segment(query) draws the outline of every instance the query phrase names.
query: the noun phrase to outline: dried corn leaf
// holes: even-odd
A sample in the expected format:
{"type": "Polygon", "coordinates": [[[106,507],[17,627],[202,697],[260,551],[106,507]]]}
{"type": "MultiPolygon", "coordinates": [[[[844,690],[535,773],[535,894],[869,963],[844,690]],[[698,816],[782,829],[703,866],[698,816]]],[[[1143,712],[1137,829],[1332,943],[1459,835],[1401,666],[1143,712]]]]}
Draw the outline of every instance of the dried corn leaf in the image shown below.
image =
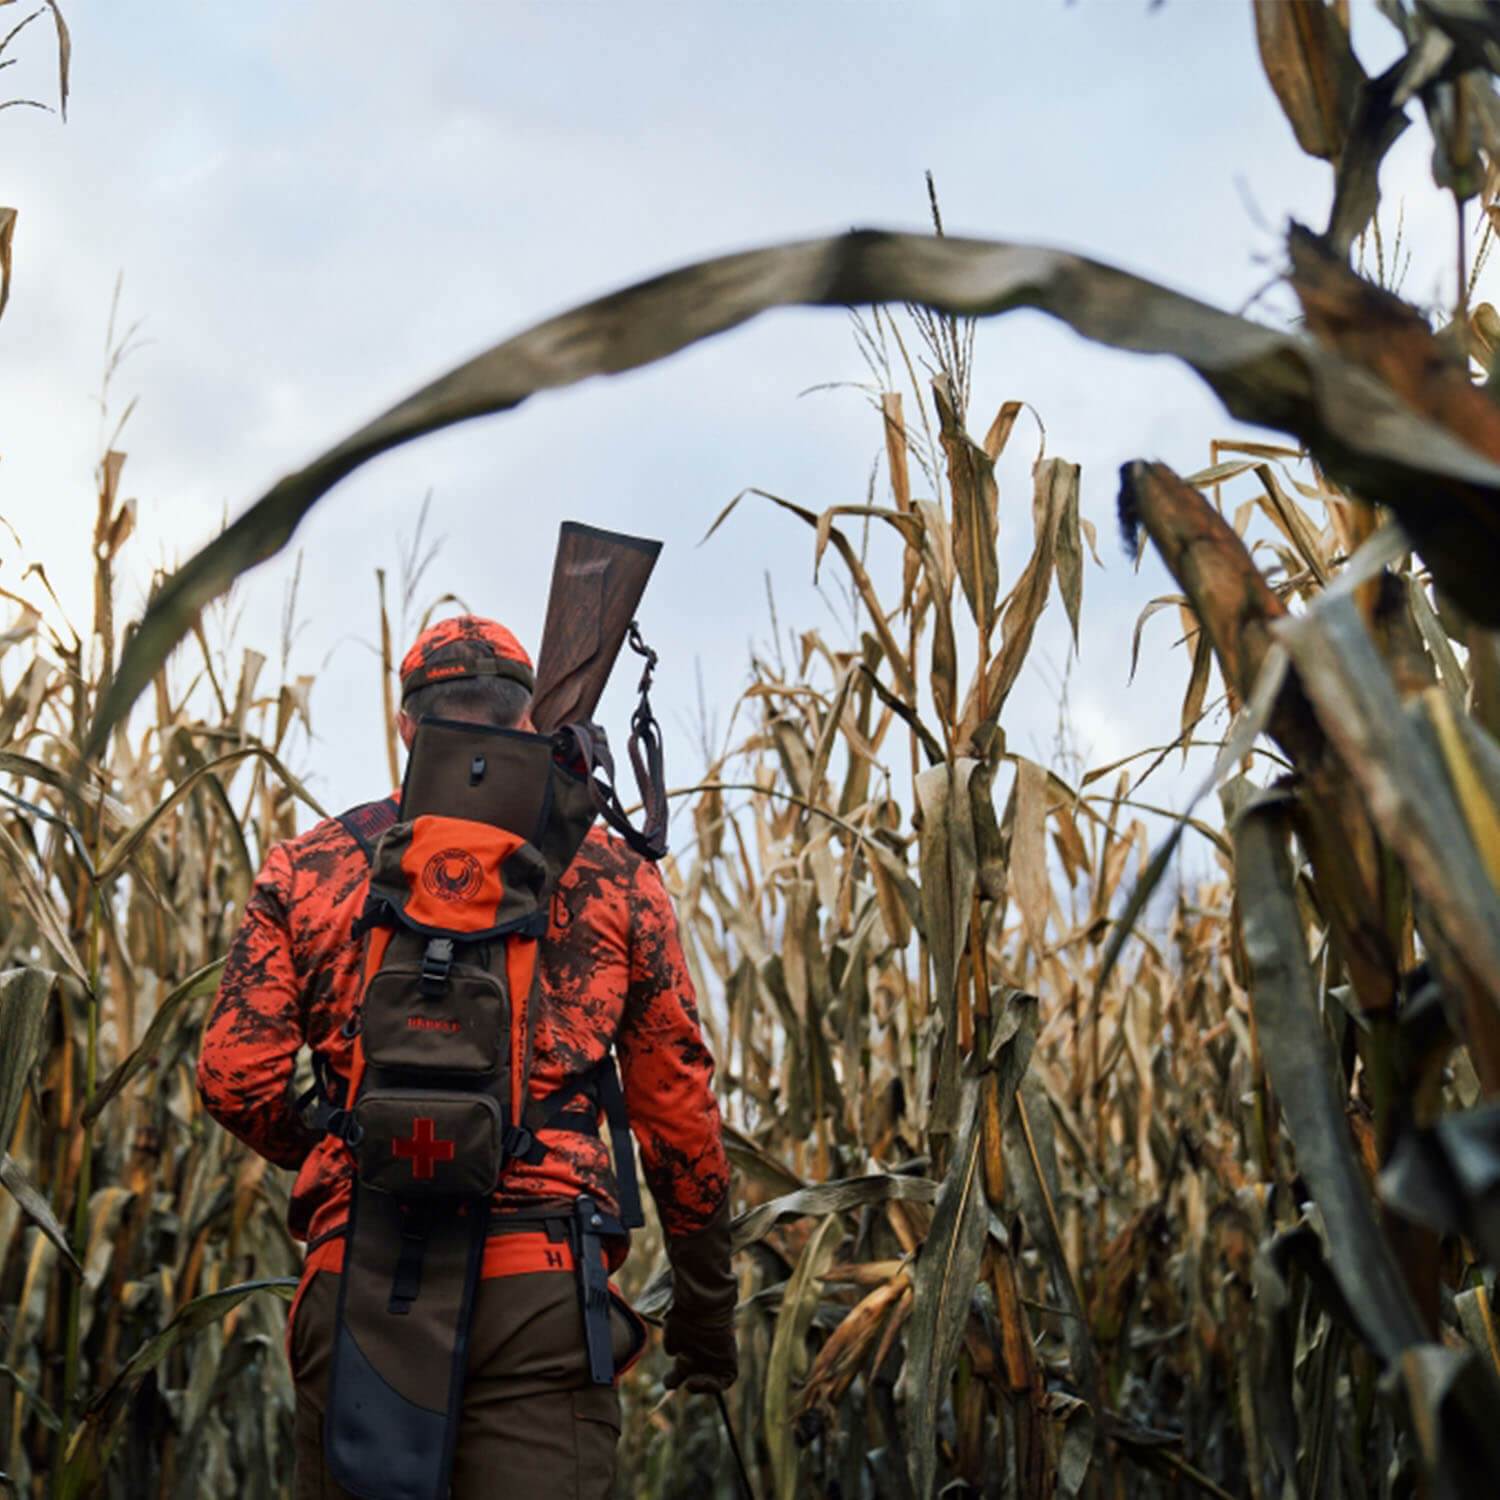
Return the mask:
{"type": "Polygon", "coordinates": [[[945,1400],[981,1270],[988,1220],[984,1183],[979,1079],[969,1078],[964,1085],[959,1106],[957,1144],[938,1192],[933,1221],[912,1273],[914,1299],[909,1329],[906,1380],[908,1396],[909,1465],[916,1494],[931,1494],[937,1465],[937,1418],[945,1400]]]}
{"type": "Polygon", "coordinates": [[[1073,483],[1064,489],[1063,500],[1056,516],[1054,558],[1057,583],[1071,627],[1075,651],[1078,647],[1083,573],[1082,539],[1081,534],[1079,469],[1072,465],[1073,483]]]}
{"type": "Polygon", "coordinates": [[[1026,938],[1034,954],[1041,955],[1046,949],[1046,930],[1052,907],[1052,885],[1047,863],[1045,826],[1051,799],[1046,770],[1034,761],[1017,759],[1015,815],[1009,864],[1010,887],[1020,913],[1026,938]]]}
{"type": "Polygon", "coordinates": [[[977,878],[978,861],[970,785],[979,762],[963,759],[922,772],[914,784],[921,817],[920,888],[923,933],[931,951],[934,976],[933,1006],[943,1025],[930,1129],[943,1135],[953,1131],[958,1077],[958,968],[966,945],[977,878]]]}
{"type": "Polygon", "coordinates": [[[847,1212],[875,1204],[896,1201],[930,1204],[935,1201],[939,1186],[932,1179],[888,1173],[880,1173],[845,1179],[800,1189],[758,1206],[737,1217],[733,1222],[732,1242],[735,1253],[764,1238],[776,1225],[805,1216],[822,1217],[847,1212]]]}
{"type": "Polygon", "coordinates": [[[56,982],[55,976],[44,970],[29,967],[8,970],[0,974],[0,1152],[8,1148],[30,1077],[42,1044],[46,1018],[56,982]]]}
{"type": "Polygon", "coordinates": [[[1335,1067],[1323,1029],[1287,847],[1286,806],[1264,799],[1240,815],[1235,831],[1235,862],[1243,938],[1252,976],[1252,998],[1262,1056],[1297,1148],[1299,1166],[1327,1227],[1333,1272],[1365,1338],[1385,1362],[1392,1362],[1426,1337],[1410,1293],[1379,1225],[1345,1117],[1344,1100],[1334,1082],[1335,1067]]]}
{"type": "Polygon", "coordinates": [[[825,1270],[843,1229],[837,1217],[824,1218],[807,1242],[792,1275],[786,1283],[767,1361],[763,1402],[764,1438],[771,1462],[776,1500],[792,1500],[798,1491],[798,1452],[792,1419],[793,1388],[799,1384],[807,1369],[806,1337],[821,1290],[819,1278],[825,1270]]]}
{"type": "Polygon", "coordinates": [[[1337,750],[1380,833],[1403,860],[1409,879],[1429,904],[1437,920],[1500,1005],[1500,900],[1488,879],[1470,829],[1454,799],[1434,734],[1420,715],[1409,718],[1352,598],[1342,594],[1329,596],[1305,616],[1283,622],[1278,631],[1291,652],[1303,688],[1314,707],[1322,730],[1337,750]]]}
{"type": "Polygon", "coordinates": [[[994,461],[986,450],[973,442],[963,428],[946,376],[941,376],[932,383],[952,498],[954,547],[958,573],[974,619],[987,629],[992,618],[998,589],[997,533],[998,523],[998,492],[994,475],[994,461]]]}
{"type": "Polygon", "coordinates": [[[33,1220],[68,1263],[73,1272],[81,1275],[83,1268],[79,1263],[69,1243],[67,1231],[56,1216],[47,1198],[32,1181],[16,1161],[7,1153],[0,1153],[0,1183],[16,1200],[27,1215],[33,1220]]]}
{"type": "Polygon", "coordinates": [[[1258,44],[1265,72],[1304,152],[1334,163],[1342,156],[1360,88],[1366,81],[1364,70],[1354,56],[1346,24],[1328,0],[1255,0],[1254,11],[1258,44]]]}
{"type": "MultiPolygon", "coordinates": [[[[1037,247],[861,231],[849,235],[728,256],[655,278],[549,320],[491,349],[417,392],[274,487],[161,586],[121,660],[119,671],[90,731],[89,751],[94,754],[200,611],[238,575],[282,548],[310,507],[343,477],[383,451],[458,421],[513,408],[538,391],[648,364],[777,306],[911,301],[954,314],[987,315],[1029,305],[1064,319],[1086,338],[1134,351],[1174,354],[1194,367],[1238,418],[1288,430],[1310,449],[1330,475],[1370,500],[1388,503],[1405,516],[1415,506],[1500,504],[1500,467],[1414,412],[1386,387],[1326,348],[1225,313],[1099,263],[1037,247]]],[[[1482,621],[1500,618],[1500,598],[1459,585],[1459,599],[1482,621]]],[[[1429,558],[1443,583],[1449,559],[1429,558]]]]}
{"type": "Polygon", "coordinates": [[[69,90],[71,59],[71,35],[56,0],[44,0],[52,15],[56,29],[58,44],[59,93],[61,117],[66,121],[69,90]]]}
{"type": "Polygon", "coordinates": [[[1500,811],[1492,788],[1485,783],[1484,762],[1488,759],[1494,782],[1500,769],[1500,750],[1478,725],[1461,719],[1454,711],[1450,694],[1436,687],[1424,691],[1421,702],[1437,737],[1449,781],[1492,886],[1500,893],[1500,811]],[[1472,752],[1469,741],[1475,742],[1472,752]]]}
{"type": "Polygon", "coordinates": [[[1398,1369],[1410,1406],[1412,1424],[1433,1491],[1447,1500],[1466,1500],[1489,1493],[1500,1470],[1500,1383],[1474,1352],[1428,1343],[1405,1350],[1398,1369]]]}
{"type": "Polygon", "coordinates": [[[991,662],[978,675],[965,704],[959,731],[959,744],[967,743],[982,724],[997,720],[1028,654],[1036,626],[1046,605],[1055,568],[1055,548],[1060,518],[1071,504],[1076,508],[1079,468],[1060,459],[1048,459],[1037,465],[1033,503],[1034,551],[1007,599],[1002,616],[1002,643],[991,662]]]}
{"type": "Polygon", "coordinates": [[[15,208],[0,207],[0,316],[4,313],[9,300],[12,268],[14,231],[17,215],[15,208]]]}
{"type": "Polygon", "coordinates": [[[1213,656],[1212,643],[1206,631],[1194,626],[1189,635],[1193,648],[1190,675],[1181,710],[1180,723],[1184,763],[1189,749],[1187,742],[1202,716],[1208,685],[1213,656]]]}
{"type": "Polygon", "coordinates": [[[91,1402],[63,1460],[56,1493],[64,1500],[78,1500],[90,1493],[110,1454],[133,1395],[144,1378],[159,1367],[175,1348],[221,1320],[257,1292],[268,1292],[290,1303],[298,1284],[295,1276],[244,1282],[199,1296],[185,1304],[161,1331],[141,1345],[116,1376],[91,1402]]]}
{"type": "MultiPolygon", "coordinates": [[[[172,792],[120,836],[103,857],[98,876],[101,883],[107,881],[125,869],[135,851],[162,819],[180,804],[197,783],[204,778],[218,784],[213,774],[249,759],[259,759],[269,766],[295,796],[324,819],[329,815],[273,752],[258,744],[253,744],[198,763],[178,781],[172,792]]],[[[239,825],[232,808],[226,808],[231,824],[239,825]]]]}
{"type": "Polygon", "coordinates": [[[159,1004],[140,1043],[97,1088],[84,1109],[82,1119],[85,1125],[93,1123],[107,1105],[141,1069],[155,1057],[178,1013],[194,1000],[214,992],[225,961],[220,957],[201,967],[170,992],[159,1004]]]}
{"type": "Polygon", "coordinates": [[[10,869],[19,901],[37,925],[38,930],[62,963],[87,991],[90,985],[89,973],[68,935],[66,924],[45,884],[38,877],[29,858],[8,830],[0,822],[0,854],[10,869]]]}

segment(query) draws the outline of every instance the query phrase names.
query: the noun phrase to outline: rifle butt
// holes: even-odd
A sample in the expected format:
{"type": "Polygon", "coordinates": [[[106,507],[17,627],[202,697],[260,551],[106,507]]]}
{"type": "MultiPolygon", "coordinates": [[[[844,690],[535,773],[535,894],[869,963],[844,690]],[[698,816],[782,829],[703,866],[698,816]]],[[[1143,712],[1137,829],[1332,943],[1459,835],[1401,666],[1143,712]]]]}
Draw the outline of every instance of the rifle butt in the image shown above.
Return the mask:
{"type": "Polygon", "coordinates": [[[563,725],[591,720],[612,670],[661,549],[660,542],[567,521],[561,525],[543,633],[538,653],[531,714],[538,730],[547,734],[563,725]]]}

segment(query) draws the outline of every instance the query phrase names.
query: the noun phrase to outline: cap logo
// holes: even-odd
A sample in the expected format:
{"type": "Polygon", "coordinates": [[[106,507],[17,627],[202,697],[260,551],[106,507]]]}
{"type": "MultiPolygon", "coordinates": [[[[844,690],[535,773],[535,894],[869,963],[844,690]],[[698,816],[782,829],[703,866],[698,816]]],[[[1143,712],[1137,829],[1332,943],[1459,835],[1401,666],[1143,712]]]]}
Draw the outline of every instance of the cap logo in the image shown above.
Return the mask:
{"type": "Polygon", "coordinates": [[[468,851],[460,848],[449,848],[430,857],[423,866],[420,878],[424,890],[435,899],[451,903],[458,903],[470,900],[478,893],[483,881],[483,872],[479,860],[468,851]]]}

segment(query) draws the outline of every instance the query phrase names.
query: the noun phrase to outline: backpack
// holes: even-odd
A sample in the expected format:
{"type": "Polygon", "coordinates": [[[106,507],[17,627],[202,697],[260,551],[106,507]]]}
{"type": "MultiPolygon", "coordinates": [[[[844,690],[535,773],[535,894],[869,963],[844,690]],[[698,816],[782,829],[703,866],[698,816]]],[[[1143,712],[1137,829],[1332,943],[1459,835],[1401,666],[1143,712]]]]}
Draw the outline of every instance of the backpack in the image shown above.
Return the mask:
{"type": "Polygon", "coordinates": [[[628,1123],[612,1054],[540,1103],[529,1094],[538,947],[546,932],[553,892],[593,823],[599,800],[587,730],[545,735],[426,717],[418,725],[397,812],[386,802],[356,807],[339,819],[371,860],[369,894],[354,935],[365,939],[360,1002],[346,1029],[355,1044],[347,1087],[321,1072],[313,1120],[345,1141],[356,1166],[324,1426],[325,1458],[340,1485],[371,1500],[440,1500],[447,1492],[467,1355],[468,1327],[486,1239],[492,1228],[491,1197],[511,1162],[542,1160],[541,1130],[561,1128],[596,1134],[601,1110],[612,1132],[621,1214],[616,1221],[585,1196],[550,1218],[569,1238],[579,1279],[593,1380],[613,1380],[603,1239],[642,1223],[628,1123]]]}

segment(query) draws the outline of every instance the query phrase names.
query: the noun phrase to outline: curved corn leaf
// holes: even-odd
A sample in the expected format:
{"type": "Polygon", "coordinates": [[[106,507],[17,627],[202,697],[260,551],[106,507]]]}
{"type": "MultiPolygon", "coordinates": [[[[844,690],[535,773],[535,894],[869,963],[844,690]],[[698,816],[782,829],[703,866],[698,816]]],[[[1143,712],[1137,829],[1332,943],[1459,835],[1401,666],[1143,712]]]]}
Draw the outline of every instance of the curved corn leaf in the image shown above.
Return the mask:
{"type": "Polygon", "coordinates": [[[290,1303],[298,1284],[297,1278],[288,1277],[248,1281],[202,1295],[186,1303],[164,1328],[139,1348],[110,1384],[91,1404],[90,1414],[105,1411],[120,1400],[145,1374],[158,1367],[171,1351],[184,1341],[220,1319],[251,1296],[265,1290],[290,1303]]]}
{"type": "Polygon", "coordinates": [[[32,1219],[65,1259],[75,1273],[81,1275],[83,1270],[69,1243],[66,1230],[53,1211],[48,1199],[31,1180],[17,1162],[7,1153],[0,1156],[0,1183],[16,1200],[27,1215],[32,1219]]]}
{"type": "Polygon", "coordinates": [[[179,781],[172,792],[134,825],[123,833],[102,859],[97,879],[107,881],[122,870],[134,852],[160,820],[181,802],[199,779],[251,757],[263,759],[294,794],[321,817],[328,817],[326,811],[272,751],[261,745],[250,745],[223,754],[197,766],[179,781]]]}
{"type": "Polygon", "coordinates": [[[129,809],[114,797],[102,792],[99,788],[77,780],[45,762],[30,756],[8,749],[0,751],[0,771],[22,778],[28,778],[67,793],[73,798],[86,797],[90,810],[102,810],[110,822],[119,825],[126,825],[130,819],[129,809]]]}
{"type": "MultiPolygon", "coordinates": [[[[52,1433],[61,1429],[61,1420],[51,1406],[43,1398],[36,1386],[10,1365],[0,1362],[0,1376],[12,1381],[28,1402],[42,1424],[52,1433]]],[[[0,1484],[8,1485],[12,1494],[17,1492],[6,1475],[0,1472],[0,1484]]]]}
{"type": "Polygon", "coordinates": [[[894,1200],[930,1204],[937,1198],[938,1185],[930,1179],[885,1173],[845,1179],[801,1189],[760,1205],[735,1218],[732,1233],[732,1249],[737,1252],[760,1240],[779,1224],[803,1216],[827,1216],[894,1200]]]}
{"type": "Polygon", "coordinates": [[[1235,863],[1244,943],[1251,972],[1252,1003],[1265,1066],[1296,1146],[1298,1166],[1325,1221],[1331,1252],[1329,1263],[1365,1338],[1387,1364],[1426,1337],[1400,1269],[1379,1226],[1334,1077],[1334,1062],[1319,1012],[1287,844],[1287,810],[1284,803],[1262,797],[1241,815],[1234,831],[1235,863]]]}
{"type": "Polygon", "coordinates": [[[731,1163],[742,1176],[773,1186],[783,1192],[797,1191],[806,1187],[806,1183],[788,1167],[765,1150],[751,1138],[726,1122],[722,1127],[724,1146],[731,1163]]]}
{"type": "MultiPolygon", "coordinates": [[[[929,1205],[935,1201],[939,1184],[926,1178],[887,1173],[868,1175],[798,1188],[739,1215],[732,1225],[732,1253],[738,1253],[760,1242],[777,1226],[798,1218],[831,1216],[895,1200],[929,1205]]],[[[672,1291],[670,1268],[664,1260],[633,1300],[636,1310],[648,1318],[658,1318],[670,1304],[672,1291]]],[[[735,1140],[739,1133],[726,1126],[726,1150],[739,1165],[735,1140]]]]}
{"type": "Polygon", "coordinates": [[[106,1106],[155,1054],[171,1024],[180,1010],[199,997],[214,992],[225,961],[222,957],[200,968],[169,993],[158,1006],[139,1045],[96,1090],[83,1111],[82,1120],[85,1125],[92,1124],[106,1106]]]}
{"type": "Polygon", "coordinates": [[[66,819],[4,788],[0,788],[0,797],[25,812],[57,827],[69,838],[82,865],[92,879],[95,875],[95,869],[85,841],[77,827],[66,819]]]}
{"type": "Polygon", "coordinates": [[[223,1317],[257,1292],[267,1291],[290,1302],[298,1283],[294,1277],[247,1281],[196,1298],[184,1305],[165,1327],[136,1351],[106,1388],[89,1405],[64,1457],[56,1493],[64,1500],[78,1500],[91,1491],[109,1457],[130,1404],[130,1399],[142,1379],[161,1364],[176,1347],[223,1317]]]}
{"type": "Polygon", "coordinates": [[[4,824],[0,822],[0,855],[9,866],[20,903],[32,918],[42,936],[51,946],[62,963],[87,991],[91,989],[89,973],[68,935],[65,923],[45,885],[38,877],[31,860],[4,824]]]}
{"type": "MultiPolygon", "coordinates": [[[[514,408],[539,391],[649,364],[780,305],[831,306],[906,301],[956,315],[989,315],[1029,306],[1059,317],[1088,339],[1133,352],[1171,354],[1195,368],[1236,417],[1291,432],[1338,482],[1403,514],[1461,509],[1492,533],[1500,516],[1500,466],[1415,412],[1372,374],[1311,341],[1272,330],[1084,257],[1030,245],[861,231],[722,257],[670,272],[554,317],[496,346],[414,393],[273,487],[160,587],[122,656],[118,672],[91,728],[88,753],[95,754],[200,611],[240,573],[280,551],[313,505],[342,478],[383,451],[459,421],[514,408]]],[[[1478,620],[1497,619],[1500,597],[1469,586],[1470,545],[1462,558],[1428,557],[1437,577],[1478,620]]]]}

